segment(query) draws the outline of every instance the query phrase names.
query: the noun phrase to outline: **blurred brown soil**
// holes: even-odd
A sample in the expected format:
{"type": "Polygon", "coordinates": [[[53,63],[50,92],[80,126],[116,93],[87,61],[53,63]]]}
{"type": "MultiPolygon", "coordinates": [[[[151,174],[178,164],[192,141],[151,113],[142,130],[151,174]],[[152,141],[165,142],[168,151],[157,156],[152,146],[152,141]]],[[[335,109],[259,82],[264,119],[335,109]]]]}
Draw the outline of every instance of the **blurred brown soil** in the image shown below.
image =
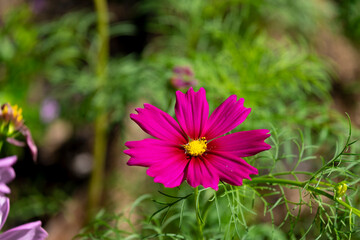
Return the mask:
{"type": "Polygon", "coordinates": [[[360,71],[360,55],[359,48],[354,45],[348,38],[339,33],[335,33],[326,29],[322,29],[319,33],[315,40],[315,45],[318,53],[328,59],[334,70],[333,77],[334,80],[332,94],[334,102],[334,107],[341,113],[347,112],[355,125],[360,126],[360,71]]]}
{"type": "Polygon", "coordinates": [[[18,6],[22,3],[23,3],[23,0],[18,0],[6,1],[0,0],[0,18],[10,10],[15,7],[18,6]]]}
{"type": "Polygon", "coordinates": [[[86,191],[80,190],[71,198],[66,201],[63,206],[62,211],[52,218],[50,220],[46,225],[45,228],[50,236],[46,240],[67,240],[67,239],[71,240],[74,236],[78,234],[83,226],[84,221],[85,217],[85,210],[84,206],[86,206],[86,191]]]}

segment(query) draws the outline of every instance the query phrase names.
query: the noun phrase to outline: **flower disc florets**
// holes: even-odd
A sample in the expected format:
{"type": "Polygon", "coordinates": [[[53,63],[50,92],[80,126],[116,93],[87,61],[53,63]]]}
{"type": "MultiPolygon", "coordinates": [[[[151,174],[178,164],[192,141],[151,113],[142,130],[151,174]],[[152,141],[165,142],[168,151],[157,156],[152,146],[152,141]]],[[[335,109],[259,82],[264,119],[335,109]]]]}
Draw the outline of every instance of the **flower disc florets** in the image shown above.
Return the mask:
{"type": "Polygon", "coordinates": [[[202,139],[194,140],[190,140],[190,142],[185,145],[184,144],[185,153],[192,156],[199,156],[203,154],[207,149],[207,141],[205,137],[200,138],[202,139]]]}
{"type": "Polygon", "coordinates": [[[1,106],[0,117],[0,121],[1,125],[8,125],[9,123],[8,134],[12,134],[14,130],[18,130],[24,125],[22,113],[22,109],[17,106],[18,105],[11,106],[10,104],[6,103],[1,106]]]}
{"type": "Polygon", "coordinates": [[[16,138],[19,133],[23,135],[26,139],[26,143],[30,149],[35,161],[37,157],[37,148],[32,138],[30,131],[24,123],[22,113],[22,109],[16,105],[12,106],[8,103],[4,103],[6,104],[1,105],[0,112],[0,136],[1,140],[5,140],[11,144],[18,146],[25,146],[25,143],[17,140],[16,138]]]}

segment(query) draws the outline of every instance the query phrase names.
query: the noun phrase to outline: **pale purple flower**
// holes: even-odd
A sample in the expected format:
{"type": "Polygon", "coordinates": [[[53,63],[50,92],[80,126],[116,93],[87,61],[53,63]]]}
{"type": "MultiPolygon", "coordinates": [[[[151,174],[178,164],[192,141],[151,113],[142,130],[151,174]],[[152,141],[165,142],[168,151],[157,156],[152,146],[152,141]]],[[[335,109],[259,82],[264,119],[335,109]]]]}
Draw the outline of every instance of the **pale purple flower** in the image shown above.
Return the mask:
{"type": "MultiPolygon", "coordinates": [[[[41,221],[34,221],[36,222],[32,222],[25,224],[19,226],[8,230],[0,234],[0,239],[3,240],[41,240],[45,239],[48,235],[46,231],[41,227],[41,221]]],[[[1,230],[7,218],[10,208],[10,203],[9,198],[8,198],[4,196],[0,196],[0,230],[1,230]]]]}
{"type": "Polygon", "coordinates": [[[176,89],[185,89],[187,88],[196,86],[198,83],[196,79],[194,78],[194,74],[190,67],[184,66],[175,66],[173,70],[174,75],[172,77],[170,81],[172,86],[176,89]]]}
{"type": "Polygon", "coordinates": [[[40,115],[41,119],[44,123],[48,123],[52,121],[58,117],[59,115],[59,104],[56,100],[49,98],[43,101],[41,106],[40,115]]]}
{"type": "MultiPolygon", "coordinates": [[[[17,158],[16,156],[12,156],[0,159],[0,230],[1,230],[7,218],[10,208],[10,203],[9,199],[3,195],[10,193],[10,190],[6,184],[15,178],[15,173],[12,167],[12,165],[16,162],[17,158]]],[[[41,227],[41,221],[37,221],[28,223],[8,230],[0,234],[0,240],[41,240],[45,239],[48,235],[46,231],[41,227]]]]}
{"type": "Polygon", "coordinates": [[[174,66],[173,72],[179,75],[185,75],[191,77],[195,76],[194,75],[194,74],[191,68],[187,66],[176,66],[175,68],[174,66]]]}
{"type": "Polygon", "coordinates": [[[12,167],[13,164],[17,161],[17,157],[16,156],[12,156],[1,159],[0,160],[0,195],[7,194],[11,193],[9,188],[6,184],[13,180],[15,177],[15,173],[13,168],[12,167]]]}
{"type": "Polygon", "coordinates": [[[32,9],[35,14],[38,14],[42,12],[46,6],[46,1],[44,0],[33,0],[32,3],[32,9]]]}

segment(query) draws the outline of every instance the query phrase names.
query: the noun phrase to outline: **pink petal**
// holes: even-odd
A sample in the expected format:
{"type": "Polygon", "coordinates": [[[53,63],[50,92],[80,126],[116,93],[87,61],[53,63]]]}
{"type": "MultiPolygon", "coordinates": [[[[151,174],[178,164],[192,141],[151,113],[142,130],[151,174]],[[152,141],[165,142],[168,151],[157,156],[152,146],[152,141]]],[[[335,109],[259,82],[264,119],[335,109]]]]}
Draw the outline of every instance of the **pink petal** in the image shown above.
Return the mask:
{"type": "Polygon", "coordinates": [[[149,167],[147,174],[152,177],[154,177],[154,181],[162,184],[166,187],[172,188],[180,185],[184,179],[184,170],[188,162],[186,155],[183,148],[179,145],[172,144],[162,140],[154,139],[146,139],[139,141],[130,141],[125,144],[129,149],[123,152],[131,157],[127,164],[133,166],[133,165],[140,166],[149,167]]]}
{"type": "Polygon", "coordinates": [[[4,168],[0,168],[0,183],[8,183],[14,179],[15,177],[15,172],[12,167],[8,167],[4,168]]]}
{"type": "Polygon", "coordinates": [[[16,140],[15,138],[7,138],[7,140],[6,138],[7,142],[15,146],[21,147],[25,147],[26,145],[24,142],[16,140]]]}
{"type": "Polygon", "coordinates": [[[215,169],[216,169],[219,176],[221,180],[233,185],[239,186],[242,185],[242,181],[245,177],[245,179],[251,179],[249,174],[258,174],[258,170],[254,167],[249,164],[244,160],[240,158],[230,154],[213,152],[208,152],[206,155],[207,162],[215,169]]]}
{"type": "Polygon", "coordinates": [[[4,233],[0,234],[0,239],[3,240],[41,240],[45,239],[48,235],[46,231],[41,227],[41,221],[37,221],[35,222],[27,223],[4,232],[4,233]]]}
{"type": "Polygon", "coordinates": [[[0,183],[0,195],[5,194],[10,194],[11,192],[10,188],[4,183],[0,183]]]}
{"type": "Polygon", "coordinates": [[[144,104],[144,108],[137,108],[136,110],[139,114],[130,114],[131,119],[135,121],[145,132],[157,138],[171,142],[177,144],[186,144],[187,138],[185,134],[182,130],[179,125],[170,115],[155,107],[149,104],[144,104]]]}
{"type": "MultiPolygon", "coordinates": [[[[10,208],[10,205],[9,198],[0,195],[0,228],[1,230],[3,226],[6,221],[10,208]]],[[[0,239],[2,239],[1,237],[0,239]]]]}
{"type": "Polygon", "coordinates": [[[186,94],[179,91],[176,92],[176,98],[175,113],[180,125],[187,135],[192,139],[199,139],[202,135],[202,131],[204,130],[209,114],[209,108],[208,103],[206,99],[206,94],[204,88],[200,88],[198,92],[194,92],[194,91],[191,87],[186,94]]]}
{"type": "Polygon", "coordinates": [[[176,154],[170,155],[166,158],[165,158],[150,166],[146,173],[150,176],[154,178],[154,182],[161,183],[166,187],[171,188],[179,186],[184,181],[185,175],[184,171],[189,162],[184,152],[179,152],[176,154]]]}
{"type": "Polygon", "coordinates": [[[35,161],[37,160],[37,156],[38,152],[37,148],[31,134],[30,130],[25,126],[23,126],[21,130],[21,133],[25,136],[27,144],[32,154],[33,160],[35,161]]]}
{"type": "Polygon", "coordinates": [[[205,157],[199,156],[201,157],[193,157],[191,160],[187,169],[186,178],[190,186],[195,187],[201,185],[205,188],[210,187],[216,190],[218,190],[219,177],[217,173],[218,172],[217,170],[213,168],[213,166],[208,163],[208,159],[205,157]]]}
{"type": "Polygon", "coordinates": [[[140,141],[129,141],[124,144],[129,148],[123,152],[131,157],[127,164],[131,166],[135,165],[140,166],[149,167],[154,164],[163,162],[174,155],[179,154],[183,155],[184,151],[182,147],[179,145],[172,144],[162,140],[148,138],[140,141]]]}
{"type": "Polygon", "coordinates": [[[3,167],[9,167],[13,165],[17,160],[17,156],[9,156],[11,157],[7,157],[0,159],[0,168],[3,167]]]}
{"type": "Polygon", "coordinates": [[[203,135],[209,140],[220,136],[230,131],[236,127],[244,121],[252,109],[243,107],[244,100],[241,97],[238,101],[236,95],[232,95],[219,106],[216,108],[209,118],[206,128],[203,135]]]}
{"type": "Polygon", "coordinates": [[[220,137],[208,143],[208,148],[214,151],[219,152],[226,152],[235,155],[239,157],[246,157],[251,156],[263,151],[270,149],[272,147],[263,141],[271,135],[267,133],[270,131],[266,129],[258,129],[260,130],[255,130],[238,132],[220,137]]]}

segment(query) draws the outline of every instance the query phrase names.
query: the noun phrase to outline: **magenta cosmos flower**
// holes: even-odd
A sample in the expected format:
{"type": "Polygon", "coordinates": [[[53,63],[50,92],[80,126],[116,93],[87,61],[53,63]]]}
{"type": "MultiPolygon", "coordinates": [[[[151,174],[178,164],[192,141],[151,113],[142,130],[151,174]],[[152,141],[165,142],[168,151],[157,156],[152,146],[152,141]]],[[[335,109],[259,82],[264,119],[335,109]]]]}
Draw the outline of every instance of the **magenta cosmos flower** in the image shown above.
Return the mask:
{"type": "MultiPolygon", "coordinates": [[[[31,222],[8,230],[0,234],[0,239],[3,240],[41,240],[45,239],[48,235],[46,231],[41,227],[41,221],[34,221],[36,222],[31,222]]],[[[10,209],[10,205],[9,200],[8,198],[4,196],[0,196],[0,228],[1,230],[7,218],[10,209]]]]}
{"type": "Polygon", "coordinates": [[[209,108],[204,88],[195,93],[191,87],[186,94],[179,91],[176,92],[175,114],[178,122],[168,114],[149,104],[144,104],[144,108],[135,109],[138,113],[129,116],[147,133],[157,139],[149,138],[139,141],[130,141],[125,144],[129,149],[124,151],[130,158],[127,164],[131,165],[148,167],[147,174],[153,178],[155,182],[161,183],[166,187],[172,188],[178,186],[185,180],[193,187],[201,185],[218,190],[218,181],[223,181],[233,185],[242,185],[242,179],[251,179],[249,174],[258,174],[258,170],[246,162],[243,158],[272,148],[263,141],[270,136],[268,129],[251,130],[224,135],[242,123],[252,109],[243,107],[244,99],[237,100],[237,95],[232,95],[213,111],[209,118],[209,108]]]}

